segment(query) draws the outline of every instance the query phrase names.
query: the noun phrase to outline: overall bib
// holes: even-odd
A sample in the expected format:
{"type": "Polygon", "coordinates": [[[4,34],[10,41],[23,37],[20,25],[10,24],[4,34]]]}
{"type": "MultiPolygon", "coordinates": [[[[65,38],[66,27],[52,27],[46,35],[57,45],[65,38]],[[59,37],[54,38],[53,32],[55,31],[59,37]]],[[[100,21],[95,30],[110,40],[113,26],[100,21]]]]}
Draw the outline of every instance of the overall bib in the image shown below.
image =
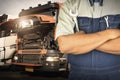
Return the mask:
{"type": "MultiPolygon", "coordinates": [[[[119,55],[115,55],[99,51],[95,50],[92,51],[85,54],[77,55],[69,54],[68,57],[68,61],[70,62],[71,66],[71,72],[70,70],[69,80],[120,80],[120,57],[119,55]]],[[[105,16],[98,18],[79,17],[77,17],[78,25],[80,30],[82,30],[87,34],[94,33],[100,31],[102,31],[107,29],[106,21],[105,21],[104,17],[107,17],[105,16]]],[[[116,15],[107,15],[108,19],[109,18],[108,22],[110,27],[108,28],[119,28],[120,30],[120,14],[116,15]]]]}

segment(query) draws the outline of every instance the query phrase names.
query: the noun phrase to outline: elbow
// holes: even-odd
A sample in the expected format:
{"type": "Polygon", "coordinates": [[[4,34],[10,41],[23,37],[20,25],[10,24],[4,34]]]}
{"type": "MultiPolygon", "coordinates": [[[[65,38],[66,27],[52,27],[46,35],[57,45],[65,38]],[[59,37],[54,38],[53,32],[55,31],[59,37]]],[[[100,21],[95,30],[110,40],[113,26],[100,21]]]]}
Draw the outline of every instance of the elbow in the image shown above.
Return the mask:
{"type": "Polygon", "coordinates": [[[65,54],[68,53],[69,48],[67,43],[66,42],[65,36],[60,36],[59,38],[58,36],[57,42],[58,40],[58,45],[60,52],[65,54]]]}

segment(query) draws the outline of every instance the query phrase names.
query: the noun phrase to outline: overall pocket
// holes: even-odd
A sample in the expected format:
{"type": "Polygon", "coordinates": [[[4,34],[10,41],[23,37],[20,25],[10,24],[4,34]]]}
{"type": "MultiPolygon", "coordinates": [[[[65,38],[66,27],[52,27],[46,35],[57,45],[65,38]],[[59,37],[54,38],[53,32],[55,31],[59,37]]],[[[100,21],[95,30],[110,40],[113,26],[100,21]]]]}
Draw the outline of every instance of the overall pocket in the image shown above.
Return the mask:
{"type": "Polygon", "coordinates": [[[91,23],[92,19],[85,17],[79,17],[77,18],[78,22],[79,29],[84,31],[86,33],[90,33],[91,31],[91,23]]]}

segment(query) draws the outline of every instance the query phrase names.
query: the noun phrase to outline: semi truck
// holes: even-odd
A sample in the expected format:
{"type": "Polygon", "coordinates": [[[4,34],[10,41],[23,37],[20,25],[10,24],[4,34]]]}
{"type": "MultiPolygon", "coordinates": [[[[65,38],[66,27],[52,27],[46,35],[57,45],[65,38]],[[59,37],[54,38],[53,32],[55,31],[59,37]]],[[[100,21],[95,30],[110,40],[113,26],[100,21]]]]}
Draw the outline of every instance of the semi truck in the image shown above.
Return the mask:
{"type": "Polygon", "coordinates": [[[12,60],[12,57],[13,55],[16,51],[16,45],[17,35],[16,34],[12,34],[12,27],[7,27],[12,24],[8,24],[11,22],[7,21],[8,15],[4,14],[1,16],[0,17],[0,67],[2,67],[2,68],[6,66],[9,66],[12,60]]]}
{"type": "Polygon", "coordinates": [[[32,8],[31,6],[30,8],[26,10],[22,9],[22,10],[19,15],[19,18],[18,18],[14,20],[15,26],[13,30],[17,35],[16,53],[14,55],[12,59],[12,65],[15,65],[24,67],[24,70],[29,72],[40,71],[67,71],[67,60],[66,55],[64,55],[59,51],[57,43],[54,39],[56,23],[57,23],[57,18],[59,13],[59,9],[61,4],[59,3],[54,3],[48,2],[47,4],[41,5],[40,4],[36,7],[32,8]]]}

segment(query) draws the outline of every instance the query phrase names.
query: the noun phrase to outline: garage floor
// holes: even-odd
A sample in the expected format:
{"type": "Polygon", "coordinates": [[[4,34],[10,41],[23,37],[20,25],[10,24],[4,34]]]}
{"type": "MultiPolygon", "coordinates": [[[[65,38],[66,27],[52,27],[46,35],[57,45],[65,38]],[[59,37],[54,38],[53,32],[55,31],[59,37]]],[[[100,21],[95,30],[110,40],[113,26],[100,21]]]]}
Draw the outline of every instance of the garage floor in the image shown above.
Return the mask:
{"type": "Polygon", "coordinates": [[[31,73],[20,71],[14,71],[3,69],[5,70],[1,69],[0,72],[0,80],[67,80],[68,75],[66,73],[60,72],[61,73],[55,72],[43,72],[31,73]]]}

